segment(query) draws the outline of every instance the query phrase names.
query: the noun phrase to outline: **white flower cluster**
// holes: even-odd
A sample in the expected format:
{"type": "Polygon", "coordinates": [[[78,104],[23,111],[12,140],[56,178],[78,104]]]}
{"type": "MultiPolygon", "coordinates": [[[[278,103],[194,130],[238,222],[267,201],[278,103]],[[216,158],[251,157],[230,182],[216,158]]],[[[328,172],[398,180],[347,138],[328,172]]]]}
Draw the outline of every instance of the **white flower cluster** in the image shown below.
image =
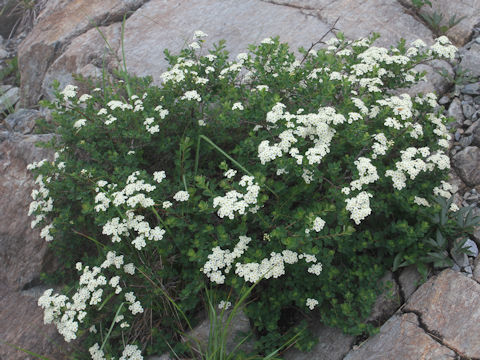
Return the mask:
{"type": "Polygon", "coordinates": [[[126,345],[119,360],[143,360],[143,356],[141,354],[141,350],[135,345],[126,345]]]}
{"type": "Polygon", "coordinates": [[[62,94],[66,102],[69,98],[73,98],[77,95],[77,91],[78,87],[70,84],[68,85],[66,85],[64,89],[60,92],[61,96],[62,94]]]}
{"type": "Polygon", "coordinates": [[[84,126],[86,125],[86,119],[80,119],[76,121],[73,125],[74,128],[79,129],[84,126]]]}
{"type": "MultiPolygon", "coordinates": [[[[218,208],[217,215],[221,218],[227,217],[232,220],[235,216],[235,212],[241,215],[245,214],[246,210],[253,205],[257,204],[260,187],[257,183],[254,183],[254,178],[251,176],[244,175],[238,184],[246,189],[245,193],[241,193],[235,190],[232,190],[226,193],[225,196],[218,196],[213,199],[213,207],[218,208]]],[[[232,172],[227,171],[224,175],[228,178],[233,177],[232,172]]]]}
{"type": "Polygon", "coordinates": [[[350,218],[358,225],[364,219],[371,214],[370,202],[371,194],[363,191],[356,196],[345,200],[347,203],[346,208],[351,214],[350,218]]]}
{"type": "Polygon", "coordinates": [[[235,274],[243,278],[248,282],[254,283],[263,278],[266,279],[277,278],[285,274],[285,264],[294,264],[303,258],[307,263],[312,262],[316,263],[309,268],[307,272],[319,275],[322,269],[321,263],[316,264],[317,260],[314,255],[306,254],[298,254],[295,252],[288,250],[284,250],[281,254],[274,252],[271,253],[269,258],[263,258],[259,264],[254,262],[245,264],[239,263],[235,263],[235,274]]]}
{"type": "MultiPolygon", "coordinates": [[[[155,190],[157,186],[146,183],[144,180],[140,180],[136,177],[141,173],[138,171],[134,171],[127,179],[126,186],[121,191],[113,192],[109,198],[105,192],[100,192],[100,188],[104,188],[107,183],[104,181],[97,182],[98,187],[96,189],[97,194],[95,198],[96,205],[94,209],[98,212],[107,210],[111,202],[116,206],[119,206],[125,204],[132,209],[139,205],[145,209],[154,205],[154,202],[152,198],[146,196],[142,191],[151,192],[155,190]]],[[[110,188],[115,188],[116,184],[114,185],[109,185],[110,188]]]]}
{"type": "Polygon", "coordinates": [[[319,303],[318,300],[310,298],[307,298],[306,302],[306,306],[311,310],[313,310],[318,303],[319,303]]]}
{"type": "Polygon", "coordinates": [[[451,43],[447,36],[442,36],[438,38],[437,37],[435,44],[431,46],[431,51],[441,57],[443,57],[450,60],[454,60],[455,59],[455,55],[458,49],[453,45],[451,43]]]}
{"type": "MultiPolygon", "coordinates": [[[[53,198],[49,196],[49,190],[45,187],[45,182],[49,183],[52,179],[49,177],[44,180],[43,175],[38,175],[34,183],[38,185],[38,189],[33,189],[31,193],[32,201],[29,206],[28,217],[36,213],[35,219],[31,223],[31,227],[32,229],[37,226],[40,222],[44,221],[48,213],[50,213],[53,209],[53,198]]],[[[39,236],[47,241],[52,241],[54,237],[50,234],[50,230],[54,227],[51,223],[42,228],[39,236]]],[[[48,160],[44,159],[39,162],[34,162],[31,164],[27,165],[27,169],[31,170],[42,167],[48,160]]]]}
{"type": "MultiPolygon", "coordinates": [[[[253,262],[244,264],[239,262],[235,263],[235,274],[248,282],[254,283],[262,279],[277,278],[285,274],[285,264],[294,264],[303,258],[306,263],[314,263],[309,267],[308,272],[318,276],[322,270],[322,265],[318,263],[316,257],[310,254],[301,254],[288,250],[284,250],[281,254],[274,252],[271,253],[269,258],[262,259],[260,263],[253,262]]],[[[243,255],[248,248],[248,244],[251,242],[251,238],[244,236],[240,236],[239,241],[232,252],[222,249],[218,246],[212,249],[212,253],[208,255],[208,260],[201,271],[213,282],[222,285],[225,281],[225,274],[229,273],[233,266],[234,260],[243,255]]]]}
{"type": "Polygon", "coordinates": [[[198,102],[202,101],[201,100],[201,97],[196,90],[191,90],[191,91],[184,92],[186,93],[180,98],[183,100],[195,100],[198,102]]]}
{"type": "Polygon", "coordinates": [[[415,204],[427,207],[430,207],[430,205],[428,201],[424,198],[415,196],[414,198],[414,202],[415,204]]]}
{"type": "Polygon", "coordinates": [[[412,181],[417,177],[420,172],[425,171],[433,171],[436,167],[442,170],[450,168],[450,158],[440,150],[434,154],[430,154],[430,149],[427,147],[420,148],[410,147],[401,151],[401,161],[395,163],[396,170],[387,170],[385,175],[392,178],[394,188],[401,190],[406,186],[407,174],[412,181]],[[418,158],[413,158],[416,156],[422,156],[425,160],[418,158]]]}
{"type": "Polygon", "coordinates": [[[157,124],[152,126],[152,125],[154,122],[154,118],[152,117],[147,117],[143,123],[144,124],[147,131],[152,135],[159,132],[160,130],[159,125],[157,124]]]}
{"type": "Polygon", "coordinates": [[[251,240],[251,238],[244,236],[240,236],[239,241],[235,246],[232,252],[229,250],[223,250],[218,246],[212,249],[212,253],[208,255],[208,261],[206,262],[201,270],[212,282],[219,284],[223,284],[225,280],[225,276],[222,271],[226,274],[228,274],[232,267],[234,260],[242,255],[248,248],[248,244],[251,240]]]}
{"type": "Polygon", "coordinates": [[[354,163],[356,166],[359,173],[359,179],[353,180],[350,184],[350,190],[361,190],[363,185],[365,185],[373,183],[379,179],[376,168],[371,162],[371,159],[363,157],[359,157],[354,163]]]}
{"type": "Polygon", "coordinates": [[[260,143],[258,149],[258,156],[262,164],[272,161],[282,156],[287,153],[296,160],[297,164],[301,165],[305,156],[309,165],[320,164],[323,158],[330,150],[330,143],[336,131],[328,125],[332,124],[335,125],[344,123],[346,120],[344,116],[336,113],[334,108],[330,107],[323,107],[318,110],[318,113],[302,114],[291,114],[288,112],[284,112],[285,105],[278,102],[266,116],[266,121],[272,124],[274,128],[278,127],[277,122],[283,120],[282,125],[287,129],[282,132],[278,136],[281,142],[271,145],[269,141],[265,140],[260,143]],[[312,145],[305,150],[304,154],[300,154],[300,149],[291,146],[298,142],[298,138],[302,138],[311,141],[312,145]]]}
{"type": "Polygon", "coordinates": [[[232,305],[230,301],[227,301],[221,300],[218,306],[219,309],[222,310],[228,310],[231,306],[232,305]]]}
{"type": "MultiPolygon", "coordinates": [[[[100,267],[96,266],[91,269],[87,266],[83,267],[82,263],[77,263],[76,267],[78,271],[83,271],[79,279],[79,287],[74,295],[70,298],[64,295],[56,294],[52,294],[54,289],[49,289],[45,291],[38,301],[38,305],[44,309],[44,324],[54,323],[57,329],[67,342],[76,339],[79,323],[82,323],[87,313],[87,307],[101,304],[104,287],[108,284],[114,289],[116,294],[122,293],[122,289],[119,285],[119,278],[118,276],[107,279],[102,270],[114,266],[118,269],[123,265],[123,255],[117,256],[114,251],[109,251],[105,260],[100,267]]],[[[91,349],[99,356],[99,349],[91,349]]]]}
{"type": "Polygon", "coordinates": [[[180,191],[179,191],[173,196],[174,200],[178,201],[179,202],[183,202],[188,201],[189,197],[189,193],[186,191],[182,190],[180,191]]]}

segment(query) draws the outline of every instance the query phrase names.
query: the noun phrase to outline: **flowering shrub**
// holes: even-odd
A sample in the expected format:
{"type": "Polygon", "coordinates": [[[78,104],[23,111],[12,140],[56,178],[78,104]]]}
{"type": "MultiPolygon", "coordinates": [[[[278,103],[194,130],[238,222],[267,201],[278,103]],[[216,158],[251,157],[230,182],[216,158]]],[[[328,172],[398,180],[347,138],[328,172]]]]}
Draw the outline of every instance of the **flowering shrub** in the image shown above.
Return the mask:
{"type": "MultiPolygon", "coordinates": [[[[41,235],[59,255],[60,269],[47,277],[52,282],[68,284],[64,295],[47,290],[38,302],[45,309],[45,322],[55,324],[65,340],[84,339],[92,359],[141,359],[143,354],[185,350],[176,330],[186,331],[179,310],[194,322],[202,306],[200,293],[206,281],[227,299],[229,291],[239,292],[244,285],[258,282],[245,309],[254,326],[259,351],[276,348],[312,310],[319,313],[323,322],[355,335],[372,332],[375,325],[365,323],[378,292],[376,281],[396,263],[420,265],[430,247],[424,240],[435,231],[429,220],[439,207],[429,206],[434,196],[450,197],[451,186],[445,182],[450,164],[447,152],[449,136],[434,94],[411,96],[394,91],[418,82],[424,75],[413,71],[415,65],[433,58],[454,58],[456,48],[443,36],[430,48],[418,39],[409,47],[403,42],[391,50],[373,46],[376,36],[351,42],[340,34],[328,41],[326,49],[301,51],[301,60],[276,38],[264,40],[230,62],[222,42],[207,53],[203,47],[204,32],[195,32],[194,41],[178,55],[166,54],[171,66],[162,76],[163,86],[152,86],[149,79],[127,78],[125,82],[116,80],[81,95],[72,84],[57,93],[57,100],[44,105],[54,109],[52,121],[40,124],[44,130],[59,134],[46,145],[56,150],[55,159],[28,165],[37,177],[30,214],[36,215],[31,226],[42,226],[41,235]]],[[[305,333],[296,345],[308,350],[314,343],[305,333]]]]}

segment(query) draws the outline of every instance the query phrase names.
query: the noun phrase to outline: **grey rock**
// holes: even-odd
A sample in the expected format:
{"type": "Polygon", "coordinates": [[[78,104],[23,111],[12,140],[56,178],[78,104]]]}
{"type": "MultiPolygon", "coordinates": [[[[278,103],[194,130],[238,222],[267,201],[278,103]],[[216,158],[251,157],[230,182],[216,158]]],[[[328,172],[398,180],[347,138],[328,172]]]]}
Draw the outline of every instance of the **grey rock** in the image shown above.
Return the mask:
{"type": "Polygon", "coordinates": [[[468,135],[470,136],[465,136],[460,139],[460,143],[462,147],[466,147],[470,145],[473,141],[473,135],[468,135]]]}
{"type": "Polygon", "coordinates": [[[464,271],[468,274],[473,274],[472,269],[473,268],[469,265],[470,266],[466,266],[464,269],[464,271]]]}
{"type": "Polygon", "coordinates": [[[0,95],[2,95],[14,86],[7,84],[4,85],[0,85],[0,95]]]}
{"type": "Polygon", "coordinates": [[[455,141],[459,141],[462,133],[461,133],[460,129],[457,129],[454,135],[454,137],[455,141]]]}
{"type": "Polygon", "coordinates": [[[8,58],[9,54],[4,48],[0,47],[0,59],[3,59],[8,58]]]}
{"type": "Polygon", "coordinates": [[[33,130],[35,126],[35,121],[41,117],[40,111],[31,109],[20,109],[15,112],[9,115],[5,118],[4,122],[8,130],[24,134],[30,134],[33,130]]]}
{"type": "Polygon", "coordinates": [[[368,360],[411,359],[450,360],[455,358],[455,353],[447,347],[442,345],[431,337],[421,328],[417,315],[413,313],[408,313],[404,314],[397,314],[393,316],[380,328],[380,332],[368,340],[358,347],[348,353],[344,360],[368,360]]]}
{"type": "Polygon", "coordinates": [[[477,258],[475,258],[473,265],[473,279],[478,282],[480,283],[480,256],[477,256],[477,258]]]}
{"type": "Polygon", "coordinates": [[[459,272],[461,269],[456,263],[454,263],[451,268],[453,271],[459,272]]]}
{"type": "Polygon", "coordinates": [[[453,248],[450,252],[451,255],[456,264],[461,268],[465,267],[469,265],[468,256],[464,253],[458,253],[454,251],[453,252],[453,248]]]}
{"type": "Polygon", "coordinates": [[[479,105],[480,103],[480,96],[476,96],[474,99],[474,103],[477,105],[479,105]]]}
{"type": "Polygon", "coordinates": [[[461,90],[461,91],[463,94],[476,95],[480,95],[480,82],[478,82],[476,83],[468,84],[464,86],[461,90]]]}
{"type": "Polygon", "coordinates": [[[464,183],[471,187],[473,187],[480,184],[480,149],[474,146],[468,146],[453,156],[453,164],[457,170],[457,173],[460,177],[464,183]]]}
{"type": "Polygon", "coordinates": [[[422,276],[417,270],[416,266],[411,265],[403,269],[399,275],[399,279],[400,287],[403,293],[404,301],[408,299],[420,285],[420,283],[422,280],[422,276]]]}
{"type": "Polygon", "coordinates": [[[474,133],[475,129],[479,127],[480,123],[480,122],[476,122],[472,123],[465,131],[464,134],[466,135],[470,135],[474,133]]]}
{"type": "Polygon", "coordinates": [[[468,127],[471,126],[473,122],[469,119],[468,119],[464,121],[463,124],[464,127],[468,127]]]}
{"type": "Polygon", "coordinates": [[[476,77],[480,75],[480,68],[478,65],[480,62],[480,44],[474,43],[469,50],[464,52],[462,58],[460,65],[463,70],[469,71],[469,75],[476,77]]]}
{"type": "Polygon", "coordinates": [[[438,101],[439,104],[441,105],[445,105],[449,103],[450,101],[450,96],[446,95],[442,96],[438,101]]]}
{"type": "Polygon", "coordinates": [[[313,359],[320,360],[341,360],[348,352],[353,344],[355,337],[350,335],[345,335],[340,329],[327,327],[319,322],[314,327],[313,332],[319,341],[310,352],[305,353],[293,348],[287,351],[282,357],[286,360],[309,360],[313,359]]]}
{"type": "Polygon", "coordinates": [[[456,121],[457,123],[462,124],[464,120],[464,115],[462,109],[461,102],[458,98],[454,98],[451,103],[448,109],[448,115],[449,117],[453,117],[456,121]]]}
{"type": "MultiPolygon", "coordinates": [[[[226,344],[226,348],[229,353],[237,346],[239,340],[243,339],[246,336],[241,334],[251,332],[249,319],[246,316],[243,311],[239,310],[233,317],[229,326],[226,344]]],[[[184,341],[189,343],[190,346],[194,349],[198,349],[199,345],[203,351],[207,348],[210,331],[210,320],[207,318],[184,336],[184,341]]],[[[239,348],[247,353],[254,351],[254,346],[251,335],[249,340],[245,341],[239,348]]],[[[224,325],[230,313],[231,310],[223,312],[223,317],[221,320],[224,325]]]]}
{"type": "Polygon", "coordinates": [[[468,255],[476,258],[478,256],[479,252],[478,248],[476,244],[473,240],[469,239],[465,242],[465,243],[463,247],[464,248],[469,250],[472,254],[473,255],[468,255]]]}
{"type": "Polygon", "coordinates": [[[20,98],[20,95],[19,88],[15,87],[8,89],[3,95],[0,96],[0,112],[6,111],[7,110],[13,107],[17,103],[20,98]]]}
{"type": "MultiPolygon", "coordinates": [[[[443,271],[437,276],[431,278],[416,291],[408,301],[403,309],[406,312],[413,312],[421,314],[422,322],[431,333],[436,333],[442,339],[442,343],[453,349],[464,358],[480,358],[480,343],[477,337],[471,335],[480,333],[480,292],[480,284],[474,281],[463,274],[448,269],[443,271]]],[[[420,359],[423,357],[405,357],[405,359],[420,359]]],[[[403,357],[392,357],[399,360],[403,357]]],[[[437,359],[435,356],[429,359],[437,359]]]]}
{"type": "Polygon", "coordinates": [[[380,284],[384,290],[376,300],[373,307],[370,315],[367,319],[367,321],[377,323],[381,322],[387,319],[397,310],[400,305],[400,291],[399,287],[397,283],[393,277],[393,275],[389,270],[380,280],[380,284]]]}
{"type": "Polygon", "coordinates": [[[464,116],[467,118],[471,118],[475,111],[475,109],[470,103],[466,103],[466,102],[462,104],[462,108],[464,116]]]}

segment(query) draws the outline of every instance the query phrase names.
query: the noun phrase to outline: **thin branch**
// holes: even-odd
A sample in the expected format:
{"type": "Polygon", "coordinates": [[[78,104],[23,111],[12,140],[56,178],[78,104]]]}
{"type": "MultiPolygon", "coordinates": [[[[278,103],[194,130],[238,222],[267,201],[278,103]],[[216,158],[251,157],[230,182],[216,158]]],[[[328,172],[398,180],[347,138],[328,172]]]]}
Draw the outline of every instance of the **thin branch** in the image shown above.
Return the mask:
{"type": "Polygon", "coordinates": [[[323,40],[327,35],[335,30],[339,30],[335,27],[340,18],[341,17],[338,17],[333,24],[329,30],[317,41],[310,46],[300,63],[301,64],[303,64],[310,52],[313,48],[315,46],[322,42],[323,42],[323,40]]]}

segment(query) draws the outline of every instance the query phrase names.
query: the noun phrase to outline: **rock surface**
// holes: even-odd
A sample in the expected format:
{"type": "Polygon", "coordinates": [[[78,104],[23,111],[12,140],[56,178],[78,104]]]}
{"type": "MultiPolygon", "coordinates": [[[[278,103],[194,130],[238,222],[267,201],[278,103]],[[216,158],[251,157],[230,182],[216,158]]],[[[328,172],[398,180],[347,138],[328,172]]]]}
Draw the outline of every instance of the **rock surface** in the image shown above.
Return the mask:
{"type": "Polygon", "coordinates": [[[18,101],[20,97],[19,94],[19,88],[15,87],[12,87],[0,96],[0,113],[8,110],[14,108],[15,105],[18,101]]]}
{"type": "Polygon", "coordinates": [[[100,0],[82,1],[65,0],[50,2],[33,30],[21,44],[19,48],[19,68],[21,75],[21,83],[22,105],[26,107],[35,105],[40,97],[42,84],[45,74],[50,66],[74,38],[97,26],[107,25],[122,20],[123,15],[136,9],[143,4],[144,0],[100,0]]]}
{"type": "Polygon", "coordinates": [[[31,133],[34,129],[36,120],[42,117],[40,111],[31,109],[20,109],[15,112],[7,116],[4,121],[4,126],[8,131],[22,134],[26,135],[31,133]]]}
{"type": "Polygon", "coordinates": [[[422,280],[422,275],[418,271],[416,267],[412,265],[413,266],[409,266],[402,270],[399,276],[399,282],[401,290],[402,291],[404,300],[410,299],[409,298],[419,286],[422,280]]]}
{"type": "Polygon", "coordinates": [[[68,350],[62,336],[58,334],[57,329],[52,325],[44,325],[42,309],[37,306],[37,298],[31,296],[24,292],[6,292],[4,288],[0,288],[0,333],[2,336],[0,343],[0,359],[5,360],[29,360],[34,358],[29,355],[3,343],[4,342],[29,350],[52,360],[65,360],[69,358],[68,354],[68,350]]]}
{"type": "Polygon", "coordinates": [[[455,359],[455,353],[446,347],[441,345],[423,330],[416,315],[412,313],[406,314],[398,314],[389,319],[381,328],[379,333],[357,348],[348,353],[344,360],[367,360],[408,359],[442,360],[455,359]]]}
{"type": "MultiPolygon", "coordinates": [[[[261,41],[264,37],[280,35],[281,41],[288,42],[294,50],[301,46],[307,48],[329,30],[333,24],[349,38],[365,37],[374,32],[379,32],[382,36],[376,43],[381,46],[395,45],[402,37],[408,42],[420,38],[429,43],[433,42],[433,32],[395,0],[370,0],[354,3],[349,0],[247,0],[240,2],[232,0],[196,0],[188,2],[167,2],[160,0],[118,0],[79,2],[68,0],[50,0],[33,30],[22,43],[19,50],[19,65],[22,77],[21,91],[22,97],[22,106],[34,105],[41,95],[51,96],[51,83],[54,78],[60,80],[62,86],[71,81],[71,72],[87,75],[99,75],[105,53],[107,70],[112,70],[122,57],[120,46],[119,22],[123,14],[132,14],[126,21],[124,47],[128,71],[140,76],[151,75],[155,83],[159,83],[161,74],[167,67],[163,52],[166,48],[174,52],[178,51],[190,41],[194,31],[199,29],[209,34],[205,47],[225,38],[227,48],[233,55],[246,50],[248,44],[261,41]],[[105,44],[93,24],[101,25],[111,48],[105,51],[105,44]]],[[[414,92],[446,91],[450,82],[435,72],[440,66],[453,75],[451,66],[442,61],[430,64],[422,64],[418,70],[427,70],[428,81],[418,85],[414,92]]]]}
{"type": "Polygon", "coordinates": [[[393,314],[398,308],[401,304],[400,300],[400,289],[397,283],[393,277],[393,275],[389,270],[380,280],[381,286],[384,290],[374,303],[371,313],[367,320],[368,322],[372,322],[376,324],[381,324],[393,314]]]}
{"type": "MultiPolygon", "coordinates": [[[[241,341],[250,331],[250,323],[243,311],[238,311],[233,317],[229,326],[229,332],[227,336],[226,349],[230,352],[234,350],[239,341],[241,341]]],[[[207,348],[210,330],[210,323],[208,317],[185,336],[185,341],[189,342],[193,349],[200,347],[205,350],[207,348]]],[[[239,349],[248,352],[253,351],[254,345],[251,339],[244,342],[239,349]]],[[[223,314],[222,323],[226,322],[229,315],[230,315],[230,311],[225,311],[223,314]]]]}
{"type": "Polygon", "coordinates": [[[4,286],[12,289],[19,290],[27,284],[35,280],[40,272],[48,262],[46,258],[47,246],[46,242],[40,238],[38,229],[32,230],[30,224],[32,219],[27,216],[31,200],[30,195],[34,185],[33,179],[26,167],[29,163],[51,156],[49,151],[35,147],[36,142],[49,140],[50,135],[40,135],[24,136],[17,134],[13,134],[10,138],[0,143],[0,193],[9,195],[0,197],[0,213],[8,215],[0,217],[0,283],[4,286]]]}
{"type": "Polygon", "coordinates": [[[404,308],[404,312],[414,312],[421,315],[421,321],[429,332],[437,334],[441,338],[443,343],[460,355],[469,358],[480,358],[480,343],[477,336],[471,336],[480,332],[480,291],[480,284],[457,272],[447,269],[420,287],[411,297],[404,308]]]}
{"type": "Polygon", "coordinates": [[[309,360],[313,359],[318,360],[342,360],[353,344],[355,338],[352,336],[343,334],[341,330],[335,328],[331,328],[321,324],[314,325],[313,331],[318,340],[318,342],[310,352],[304,353],[296,349],[290,349],[282,356],[286,360],[309,360]]]}
{"type": "MultiPolygon", "coordinates": [[[[442,25],[446,25],[452,16],[456,14],[456,19],[463,18],[457,25],[449,29],[446,34],[457,46],[462,46],[467,42],[472,32],[472,28],[477,24],[480,17],[480,0],[463,0],[459,1],[443,0],[431,1],[433,7],[423,6],[420,13],[432,15],[435,12],[443,15],[442,25]]],[[[403,1],[407,1],[411,2],[411,0],[401,0],[403,1]]]]}
{"type": "Polygon", "coordinates": [[[467,185],[471,186],[475,186],[480,184],[480,148],[472,146],[468,146],[456,154],[453,158],[453,163],[457,170],[457,172],[460,177],[467,185]]]}

